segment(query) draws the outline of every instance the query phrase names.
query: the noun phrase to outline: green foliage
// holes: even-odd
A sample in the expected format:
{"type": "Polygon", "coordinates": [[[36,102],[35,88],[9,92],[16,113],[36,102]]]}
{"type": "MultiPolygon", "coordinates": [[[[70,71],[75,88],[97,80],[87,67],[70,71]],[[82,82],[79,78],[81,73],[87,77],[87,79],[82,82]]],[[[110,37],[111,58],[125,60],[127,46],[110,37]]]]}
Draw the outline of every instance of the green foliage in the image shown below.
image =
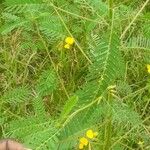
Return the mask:
{"type": "MultiPolygon", "coordinates": [[[[96,44],[96,49],[91,49],[92,52],[93,50],[93,55],[95,58],[94,62],[90,69],[91,75],[91,76],[95,75],[94,74],[100,78],[99,82],[100,86],[99,88],[103,91],[111,84],[113,80],[121,75],[123,75],[124,71],[123,61],[121,57],[121,54],[118,48],[119,46],[119,44],[118,37],[112,33],[110,33],[110,37],[107,37],[107,41],[103,36],[101,40],[100,38],[100,43],[96,44]],[[118,62],[120,63],[117,63],[118,62]]],[[[89,75],[89,80],[92,80],[92,76],[91,78],[89,75]]]]}
{"type": "Polygon", "coordinates": [[[60,141],[60,145],[62,150],[69,149],[71,147],[78,147],[79,142],[79,138],[83,137],[88,129],[93,128],[95,131],[96,125],[97,122],[98,124],[98,120],[96,120],[101,118],[99,111],[98,113],[98,110],[101,111],[101,106],[99,109],[96,105],[93,107],[91,107],[88,109],[78,113],[75,117],[71,119],[61,132],[60,141]],[[94,120],[93,118],[94,116],[94,120]]]}
{"type": "Polygon", "coordinates": [[[1,27],[1,34],[4,35],[11,32],[12,30],[18,27],[20,27],[24,25],[25,23],[26,25],[26,21],[22,20],[24,21],[22,21],[18,19],[15,23],[11,23],[7,25],[1,27]]]}
{"type": "Polygon", "coordinates": [[[150,62],[150,55],[149,57],[150,51],[150,39],[145,37],[140,36],[138,37],[134,37],[130,38],[129,42],[126,43],[126,48],[129,49],[137,49],[144,50],[143,55],[145,63],[149,64],[150,62]]]}
{"type": "Polygon", "coordinates": [[[129,42],[127,44],[127,48],[140,49],[150,50],[150,39],[149,39],[142,37],[138,36],[140,37],[135,37],[131,38],[129,42]]]}
{"type": "Polygon", "coordinates": [[[47,70],[43,72],[39,78],[38,83],[36,86],[36,92],[39,94],[37,95],[45,96],[51,94],[57,87],[57,78],[54,72],[55,71],[49,70],[47,70]]]}
{"type": "Polygon", "coordinates": [[[73,107],[75,107],[76,104],[78,100],[78,97],[77,96],[73,96],[66,102],[65,106],[64,106],[62,111],[60,115],[60,120],[66,119],[70,112],[72,111],[73,107]]]}
{"type": "Polygon", "coordinates": [[[4,103],[8,103],[13,104],[14,103],[15,104],[28,101],[30,97],[30,92],[28,88],[26,87],[20,87],[16,88],[12,89],[14,90],[9,90],[6,92],[5,93],[2,97],[2,99],[4,103]]]}
{"type": "Polygon", "coordinates": [[[100,0],[55,0],[51,1],[45,0],[4,0],[1,7],[2,11],[0,32],[1,36],[0,65],[0,87],[1,91],[0,104],[0,133],[1,137],[14,138],[18,139],[28,147],[34,150],[65,150],[78,149],[81,137],[86,137],[86,131],[90,129],[99,133],[95,139],[88,139],[89,143],[89,149],[100,150],[98,149],[106,150],[111,149],[115,150],[128,149],[148,149],[150,146],[148,142],[149,116],[148,107],[149,109],[149,74],[146,65],[150,63],[150,51],[149,29],[148,25],[149,19],[149,12],[147,8],[146,2],[129,1],[124,1],[110,0],[106,1],[100,0]],[[64,49],[65,39],[67,36],[75,38],[75,42],[70,49],[64,49]],[[145,146],[138,145],[139,140],[145,141],[145,146]]]}
{"type": "Polygon", "coordinates": [[[141,124],[142,122],[139,115],[126,105],[124,103],[116,102],[117,103],[113,103],[112,107],[111,105],[112,109],[112,112],[114,120],[115,121],[123,123],[130,123],[133,125],[131,126],[137,125],[137,126],[141,124]]]}
{"type": "Polygon", "coordinates": [[[10,137],[20,138],[24,140],[26,144],[30,146],[31,148],[40,149],[48,149],[55,148],[55,141],[57,144],[57,136],[56,132],[57,132],[55,128],[52,124],[53,124],[52,121],[45,118],[40,118],[32,116],[32,117],[25,118],[17,121],[12,122],[7,126],[8,130],[7,135],[12,136],[10,137]]]}
{"type": "Polygon", "coordinates": [[[43,118],[46,114],[45,109],[44,102],[43,104],[43,99],[42,98],[37,96],[37,98],[36,96],[33,100],[33,105],[34,111],[36,116],[41,117],[43,118]]]}

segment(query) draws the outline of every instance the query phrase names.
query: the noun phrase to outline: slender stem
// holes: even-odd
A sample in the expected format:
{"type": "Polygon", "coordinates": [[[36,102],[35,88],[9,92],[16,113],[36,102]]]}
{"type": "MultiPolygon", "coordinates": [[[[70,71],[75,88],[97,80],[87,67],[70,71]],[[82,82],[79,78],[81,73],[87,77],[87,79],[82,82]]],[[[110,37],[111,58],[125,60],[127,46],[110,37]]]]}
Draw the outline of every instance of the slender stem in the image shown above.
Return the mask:
{"type": "Polygon", "coordinates": [[[120,39],[123,39],[125,35],[130,28],[132,24],[136,21],[137,18],[141,13],[149,2],[149,0],[147,0],[143,5],[139,11],[135,16],[128,26],[126,27],[121,36],[120,39]]]}
{"type": "MultiPolygon", "coordinates": [[[[109,111],[110,113],[107,119],[108,119],[108,122],[105,127],[105,143],[103,149],[104,150],[109,150],[111,146],[111,142],[112,130],[112,116],[111,111],[109,111]]],[[[108,93],[108,101],[110,105],[112,101],[112,98],[111,93],[108,93]]]]}
{"type": "MultiPolygon", "coordinates": [[[[52,3],[50,3],[50,6],[54,7],[58,10],[72,16],[82,19],[93,22],[101,24],[101,21],[88,18],[77,14],[70,11],[68,11],[64,9],[62,9],[62,8],[57,6],[52,3]]],[[[105,24],[105,25],[109,25],[108,24],[104,18],[100,16],[99,16],[103,21],[105,24]]]]}
{"type": "Polygon", "coordinates": [[[67,119],[62,126],[64,126],[75,116],[80,112],[90,107],[99,101],[103,100],[102,99],[102,97],[99,97],[97,98],[93,101],[85,106],[77,110],[70,115],[67,119]]]}
{"type": "Polygon", "coordinates": [[[112,19],[113,11],[113,0],[109,0],[108,2],[109,8],[109,13],[110,21],[112,19]]]}

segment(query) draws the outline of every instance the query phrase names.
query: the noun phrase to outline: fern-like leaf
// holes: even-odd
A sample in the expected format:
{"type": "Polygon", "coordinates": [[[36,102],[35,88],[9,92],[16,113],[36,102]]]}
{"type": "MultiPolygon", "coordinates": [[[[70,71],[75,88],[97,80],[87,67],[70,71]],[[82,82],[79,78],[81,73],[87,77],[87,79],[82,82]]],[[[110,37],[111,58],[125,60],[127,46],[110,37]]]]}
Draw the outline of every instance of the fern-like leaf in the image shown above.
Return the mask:
{"type": "Polygon", "coordinates": [[[6,103],[11,103],[9,104],[14,103],[15,104],[27,101],[28,99],[29,101],[30,95],[31,94],[29,89],[26,87],[22,87],[24,86],[20,87],[19,87],[12,90],[10,90],[6,92],[5,93],[2,97],[2,98],[5,104],[6,103]]]}
{"type": "Polygon", "coordinates": [[[38,83],[36,87],[36,90],[39,95],[44,96],[51,94],[56,88],[57,86],[58,81],[56,75],[53,70],[45,70],[41,75],[39,78],[38,83]]]}
{"type": "Polygon", "coordinates": [[[139,49],[150,50],[150,39],[140,36],[138,37],[134,37],[130,38],[129,42],[126,43],[126,48],[137,49],[139,49]]]}
{"type": "Polygon", "coordinates": [[[40,118],[45,118],[46,115],[44,103],[42,98],[38,96],[33,99],[33,104],[35,115],[40,118]]]}
{"type": "Polygon", "coordinates": [[[25,144],[32,148],[36,150],[45,150],[56,149],[58,141],[58,131],[54,126],[54,122],[51,120],[45,117],[45,120],[44,118],[31,116],[31,117],[26,118],[22,118],[22,119],[10,122],[8,126],[7,124],[7,135],[9,138],[12,137],[18,139],[19,139],[25,142],[25,144]]]}
{"type": "Polygon", "coordinates": [[[118,77],[119,77],[123,76],[124,72],[124,65],[123,61],[119,47],[120,43],[119,38],[115,33],[111,33],[109,36],[105,37],[103,37],[98,41],[97,42],[93,41],[93,44],[90,45],[91,50],[90,50],[92,55],[91,59],[93,60],[93,63],[90,68],[90,72],[91,72],[88,77],[88,81],[97,79],[98,80],[97,85],[99,85],[99,92],[102,94],[111,83],[118,77]]]}

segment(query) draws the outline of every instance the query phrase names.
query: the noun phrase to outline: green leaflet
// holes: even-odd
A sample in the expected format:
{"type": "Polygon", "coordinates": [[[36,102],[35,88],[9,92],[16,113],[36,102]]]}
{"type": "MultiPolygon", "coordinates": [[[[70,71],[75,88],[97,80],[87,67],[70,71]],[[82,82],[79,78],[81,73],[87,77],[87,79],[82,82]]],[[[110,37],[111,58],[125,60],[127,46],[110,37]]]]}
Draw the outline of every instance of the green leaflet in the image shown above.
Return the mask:
{"type": "Polygon", "coordinates": [[[56,75],[54,71],[52,70],[47,70],[43,71],[39,78],[38,83],[36,86],[36,90],[39,95],[41,96],[45,96],[50,94],[56,89],[58,81],[57,83],[57,79],[58,80],[56,75]]]}
{"type": "Polygon", "coordinates": [[[28,22],[23,20],[19,20],[13,23],[3,25],[0,29],[0,33],[3,35],[5,35],[9,33],[14,29],[22,26],[28,22]]]}
{"type": "Polygon", "coordinates": [[[38,116],[40,118],[44,118],[46,115],[46,113],[43,99],[39,96],[33,99],[33,105],[36,116],[38,116]]]}
{"type": "Polygon", "coordinates": [[[129,43],[128,41],[125,46],[127,47],[125,48],[132,49],[141,49],[148,50],[149,52],[150,48],[150,39],[148,38],[143,37],[145,36],[138,36],[136,37],[132,37],[129,39],[129,43]]]}
{"type": "Polygon", "coordinates": [[[69,114],[76,105],[78,101],[78,97],[76,96],[72,96],[66,103],[62,111],[60,116],[60,120],[63,121],[69,114]]]}
{"type": "Polygon", "coordinates": [[[23,87],[19,87],[12,89],[11,89],[6,92],[5,93],[2,97],[2,100],[5,102],[3,103],[17,104],[28,101],[30,97],[30,93],[31,95],[29,88],[25,86],[21,86],[23,87]]]}

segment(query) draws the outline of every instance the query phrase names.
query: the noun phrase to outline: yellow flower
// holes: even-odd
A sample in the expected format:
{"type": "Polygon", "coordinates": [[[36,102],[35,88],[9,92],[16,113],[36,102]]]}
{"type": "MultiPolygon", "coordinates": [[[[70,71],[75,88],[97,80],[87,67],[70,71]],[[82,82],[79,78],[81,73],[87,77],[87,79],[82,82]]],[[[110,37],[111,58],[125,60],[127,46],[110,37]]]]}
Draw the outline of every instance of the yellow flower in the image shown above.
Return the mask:
{"type": "Polygon", "coordinates": [[[67,37],[65,40],[66,43],[70,45],[73,45],[75,41],[74,38],[70,37],[67,37]]]}
{"type": "Polygon", "coordinates": [[[79,145],[79,149],[83,149],[84,147],[84,146],[81,142],[79,145]]]}
{"type": "Polygon", "coordinates": [[[90,129],[90,131],[89,129],[86,133],[86,136],[91,139],[95,138],[98,134],[98,132],[92,132],[94,131],[90,129]]]}
{"type": "Polygon", "coordinates": [[[83,137],[81,138],[80,139],[80,144],[87,146],[89,141],[88,142],[87,138],[83,137]]]}
{"type": "Polygon", "coordinates": [[[68,44],[65,44],[64,47],[66,49],[70,49],[72,47],[68,44]]]}
{"type": "Polygon", "coordinates": [[[150,72],[150,64],[147,64],[147,70],[149,74],[150,72]]]}

